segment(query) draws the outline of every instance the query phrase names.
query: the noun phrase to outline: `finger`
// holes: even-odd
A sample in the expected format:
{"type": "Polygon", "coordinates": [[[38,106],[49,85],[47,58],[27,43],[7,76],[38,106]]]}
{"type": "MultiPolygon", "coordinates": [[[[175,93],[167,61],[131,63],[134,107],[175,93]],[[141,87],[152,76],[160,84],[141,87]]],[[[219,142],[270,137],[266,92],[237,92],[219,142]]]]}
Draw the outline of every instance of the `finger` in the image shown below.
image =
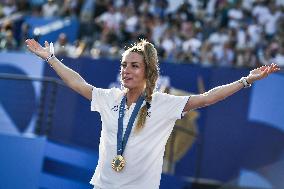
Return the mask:
{"type": "Polygon", "coordinates": [[[273,73],[274,67],[275,69],[274,65],[272,65],[269,70],[269,74],[273,73]]]}
{"type": "Polygon", "coordinates": [[[38,42],[33,39],[32,38],[31,42],[34,48],[37,49],[42,48],[42,47],[38,42]]]}
{"type": "Polygon", "coordinates": [[[259,69],[259,70],[264,71],[267,67],[267,65],[263,65],[265,66],[261,66],[259,69]]]}
{"type": "Polygon", "coordinates": [[[277,71],[278,66],[275,64],[273,64],[272,72],[273,70],[273,72],[277,71]]]}
{"type": "Polygon", "coordinates": [[[28,38],[27,40],[26,38],[25,43],[28,44],[30,40],[28,38]]]}
{"type": "Polygon", "coordinates": [[[48,50],[49,48],[49,44],[46,40],[45,42],[45,46],[48,50]]]}
{"type": "Polygon", "coordinates": [[[279,65],[275,64],[275,68],[279,68],[280,69],[279,65]]]}
{"type": "Polygon", "coordinates": [[[263,66],[257,69],[261,70],[259,71],[264,71],[266,67],[267,66],[263,66]]]}
{"type": "Polygon", "coordinates": [[[275,63],[272,63],[271,65],[274,70],[277,66],[275,63]]]}
{"type": "Polygon", "coordinates": [[[272,67],[277,70],[280,69],[279,65],[278,65],[274,63],[271,64],[275,65],[272,67]]]}
{"type": "Polygon", "coordinates": [[[272,64],[271,67],[270,65],[267,72],[269,73],[267,74],[270,74],[273,68],[272,64]]]}
{"type": "Polygon", "coordinates": [[[261,77],[266,77],[268,74],[268,67],[261,73],[261,77]]]}
{"type": "Polygon", "coordinates": [[[31,39],[28,39],[25,41],[28,46],[31,47],[33,46],[31,42],[31,39]]]}
{"type": "Polygon", "coordinates": [[[28,39],[26,42],[29,46],[29,47],[34,49],[35,47],[35,46],[32,39],[28,39]]]}
{"type": "Polygon", "coordinates": [[[28,48],[31,52],[36,53],[38,49],[39,50],[41,48],[43,48],[33,39],[28,39],[26,40],[27,46],[28,48]]]}
{"type": "Polygon", "coordinates": [[[27,45],[27,48],[32,52],[34,52],[34,48],[33,48],[29,45],[27,45]]]}
{"type": "Polygon", "coordinates": [[[273,68],[273,72],[276,72],[280,70],[280,67],[276,66],[273,68]]]}

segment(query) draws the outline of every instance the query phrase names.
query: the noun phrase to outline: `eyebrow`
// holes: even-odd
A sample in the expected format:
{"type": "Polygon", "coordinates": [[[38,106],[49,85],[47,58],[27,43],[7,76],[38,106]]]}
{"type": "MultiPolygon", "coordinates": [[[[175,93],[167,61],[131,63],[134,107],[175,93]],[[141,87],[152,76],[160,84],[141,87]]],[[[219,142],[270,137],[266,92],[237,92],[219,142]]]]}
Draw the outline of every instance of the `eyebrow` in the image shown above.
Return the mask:
{"type": "MultiPolygon", "coordinates": [[[[135,62],[130,62],[130,64],[142,64],[138,62],[133,61],[135,62]]],[[[120,63],[123,64],[127,63],[128,62],[124,61],[122,62],[120,63]]]]}

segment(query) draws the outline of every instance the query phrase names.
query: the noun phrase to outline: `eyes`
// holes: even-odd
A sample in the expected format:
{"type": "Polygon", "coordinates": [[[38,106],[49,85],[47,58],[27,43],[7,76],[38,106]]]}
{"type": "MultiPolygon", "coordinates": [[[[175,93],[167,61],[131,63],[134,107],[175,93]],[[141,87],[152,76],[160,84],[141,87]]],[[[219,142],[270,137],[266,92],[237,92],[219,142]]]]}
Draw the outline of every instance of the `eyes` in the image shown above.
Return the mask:
{"type": "MultiPolygon", "coordinates": [[[[133,63],[129,65],[130,67],[135,69],[139,68],[139,65],[137,63],[133,63]]],[[[126,63],[122,63],[121,66],[121,68],[125,69],[127,66],[127,64],[126,63]]]]}

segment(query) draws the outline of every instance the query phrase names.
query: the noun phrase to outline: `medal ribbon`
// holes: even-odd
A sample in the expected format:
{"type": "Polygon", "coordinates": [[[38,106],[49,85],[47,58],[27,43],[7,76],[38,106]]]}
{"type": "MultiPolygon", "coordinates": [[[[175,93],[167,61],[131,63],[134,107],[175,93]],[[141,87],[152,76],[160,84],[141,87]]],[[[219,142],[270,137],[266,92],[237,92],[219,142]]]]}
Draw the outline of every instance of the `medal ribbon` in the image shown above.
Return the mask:
{"type": "Polygon", "coordinates": [[[133,111],[129,120],[128,123],[124,136],[122,136],[123,134],[123,119],[125,114],[124,111],[126,103],[126,95],[125,95],[122,100],[120,105],[119,112],[118,124],[117,141],[117,155],[122,155],[124,151],[130,134],[135,120],[144,100],[144,96],[142,95],[139,97],[133,111]]]}

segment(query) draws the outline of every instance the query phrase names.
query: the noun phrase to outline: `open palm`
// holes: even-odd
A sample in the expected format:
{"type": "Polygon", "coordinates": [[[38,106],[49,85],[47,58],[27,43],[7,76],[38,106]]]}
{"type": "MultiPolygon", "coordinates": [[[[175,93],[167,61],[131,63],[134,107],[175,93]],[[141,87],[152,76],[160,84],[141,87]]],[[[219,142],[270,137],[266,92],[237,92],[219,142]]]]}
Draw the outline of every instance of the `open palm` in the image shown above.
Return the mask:
{"type": "Polygon", "coordinates": [[[31,52],[44,59],[45,59],[50,55],[49,44],[46,40],[45,45],[45,47],[42,46],[37,42],[33,39],[28,39],[25,41],[28,48],[31,52]]]}
{"type": "Polygon", "coordinates": [[[257,80],[259,80],[265,78],[270,74],[276,72],[280,70],[279,66],[273,63],[270,65],[268,65],[257,68],[249,72],[251,73],[249,74],[248,78],[250,82],[251,83],[257,80]]]}

